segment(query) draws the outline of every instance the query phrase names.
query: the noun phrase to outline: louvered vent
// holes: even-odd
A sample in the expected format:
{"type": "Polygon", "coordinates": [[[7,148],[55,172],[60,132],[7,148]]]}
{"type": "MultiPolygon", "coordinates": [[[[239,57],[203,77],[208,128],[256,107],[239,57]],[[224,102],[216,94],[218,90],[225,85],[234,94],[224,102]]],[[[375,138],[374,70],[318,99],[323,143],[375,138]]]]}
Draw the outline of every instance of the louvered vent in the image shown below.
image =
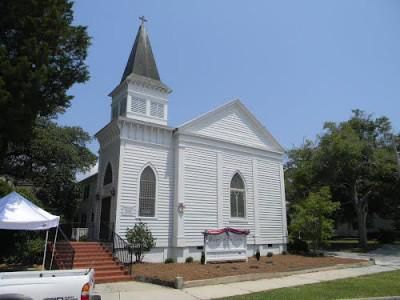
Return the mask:
{"type": "Polygon", "coordinates": [[[131,108],[132,112],[136,113],[145,114],[146,114],[146,101],[143,99],[138,98],[134,97],[132,97],[131,108]]]}
{"type": "Polygon", "coordinates": [[[151,104],[150,115],[154,117],[161,118],[161,119],[164,118],[164,105],[160,103],[152,102],[151,104]]]}

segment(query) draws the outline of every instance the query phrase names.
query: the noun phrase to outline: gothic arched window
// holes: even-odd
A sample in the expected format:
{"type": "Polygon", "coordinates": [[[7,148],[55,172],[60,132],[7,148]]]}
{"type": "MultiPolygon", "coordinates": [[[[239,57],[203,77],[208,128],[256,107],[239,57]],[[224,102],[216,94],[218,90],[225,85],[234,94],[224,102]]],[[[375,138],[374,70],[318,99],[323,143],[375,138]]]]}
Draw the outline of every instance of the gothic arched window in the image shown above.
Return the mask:
{"type": "Polygon", "coordinates": [[[245,216],[245,187],[244,182],[241,176],[237,173],[236,172],[232,179],[230,185],[230,197],[231,217],[237,218],[235,217],[244,218],[245,216]]]}
{"type": "Polygon", "coordinates": [[[154,172],[152,168],[148,165],[143,171],[140,178],[139,204],[139,217],[155,217],[156,188],[156,177],[154,172]]]}
{"type": "Polygon", "coordinates": [[[108,163],[105,173],[103,183],[103,185],[106,185],[112,183],[112,170],[111,165],[112,164],[108,163]]]}

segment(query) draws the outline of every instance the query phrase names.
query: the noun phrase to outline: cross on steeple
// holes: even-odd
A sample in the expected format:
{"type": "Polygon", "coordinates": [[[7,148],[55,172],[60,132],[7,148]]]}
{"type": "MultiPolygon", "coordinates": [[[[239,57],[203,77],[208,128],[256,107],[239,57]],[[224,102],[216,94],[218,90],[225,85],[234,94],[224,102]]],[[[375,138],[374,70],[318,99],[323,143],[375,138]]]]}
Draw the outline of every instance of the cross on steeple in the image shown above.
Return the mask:
{"type": "Polygon", "coordinates": [[[142,26],[146,21],[147,23],[147,19],[143,16],[139,17],[139,21],[140,19],[141,21],[142,26]]]}

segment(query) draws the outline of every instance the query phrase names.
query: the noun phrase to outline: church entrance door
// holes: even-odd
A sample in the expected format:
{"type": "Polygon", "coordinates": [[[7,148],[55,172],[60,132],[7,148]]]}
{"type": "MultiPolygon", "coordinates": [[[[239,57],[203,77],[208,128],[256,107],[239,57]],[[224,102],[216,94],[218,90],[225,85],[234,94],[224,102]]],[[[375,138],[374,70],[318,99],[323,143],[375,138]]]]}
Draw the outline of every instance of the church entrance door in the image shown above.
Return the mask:
{"type": "Polygon", "coordinates": [[[110,222],[110,213],[111,197],[107,197],[102,199],[101,211],[100,222],[100,231],[99,236],[100,240],[109,240],[111,236],[111,227],[112,229],[110,222]]]}

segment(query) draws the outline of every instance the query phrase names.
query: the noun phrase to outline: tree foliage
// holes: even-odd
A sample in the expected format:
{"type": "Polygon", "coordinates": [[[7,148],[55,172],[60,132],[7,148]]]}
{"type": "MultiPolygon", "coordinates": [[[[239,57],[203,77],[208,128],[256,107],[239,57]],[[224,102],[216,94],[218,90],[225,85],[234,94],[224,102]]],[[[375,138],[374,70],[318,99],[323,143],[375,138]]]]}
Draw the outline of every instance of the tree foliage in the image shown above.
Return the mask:
{"type": "Polygon", "coordinates": [[[332,237],[334,230],[334,222],[331,215],[340,207],[340,202],[332,202],[331,194],[328,187],[323,187],[317,192],[310,192],[307,198],[294,205],[291,219],[292,221],[290,227],[292,238],[297,239],[299,236],[303,239],[310,240],[314,254],[315,252],[323,244],[332,237]]]}
{"type": "Polygon", "coordinates": [[[96,161],[96,156],[86,147],[87,143],[91,141],[91,137],[79,127],[59,126],[52,121],[40,119],[37,123],[33,131],[33,138],[29,143],[14,149],[14,151],[8,153],[5,163],[5,170],[8,175],[18,180],[24,180],[29,182],[33,185],[32,190],[35,195],[42,201],[43,205],[54,213],[61,215],[67,219],[71,219],[76,207],[76,201],[79,188],[75,178],[77,173],[87,171],[93,166],[96,161]]]}
{"type": "Polygon", "coordinates": [[[399,179],[396,167],[396,154],[393,147],[393,136],[390,122],[386,117],[374,118],[359,110],[354,110],[351,119],[340,123],[329,122],[325,123],[323,132],[314,143],[306,142],[303,146],[289,151],[286,174],[288,190],[287,195],[290,202],[295,203],[325,185],[330,187],[333,197],[341,202],[341,216],[346,219],[356,218],[359,230],[360,244],[364,248],[367,243],[366,224],[369,210],[382,215],[393,217],[400,202],[397,191],[399,190],[399,179]]]}
{"type": "Polygon", "coordinates": [[[88,71],[84,61],[87,55],[89,40],[85,27],[73,24],[72,2],[67,0],[28,0],[24,1],[4,0],[0,2],[0,110],[1,114],[0,123],[0,163],[9,149],[22,144],[29,142],[38,117],[52,117],[69,107],[72,96],[66,93],[73,84],[85,82],[88,78],[88,71]]]}
{"type": "Polygon", "coordinates": [[[142,262],[144,256],[144,252],[150,251],[155,245],[155,239],[152,234],[150,230],[145,223],[139,222],[134,225],[134,228],[130,229],[128,228],[126,236],[127,240],[131,246],[133,251],[135,255],[136,261],[138,263],[142,262]]]}

